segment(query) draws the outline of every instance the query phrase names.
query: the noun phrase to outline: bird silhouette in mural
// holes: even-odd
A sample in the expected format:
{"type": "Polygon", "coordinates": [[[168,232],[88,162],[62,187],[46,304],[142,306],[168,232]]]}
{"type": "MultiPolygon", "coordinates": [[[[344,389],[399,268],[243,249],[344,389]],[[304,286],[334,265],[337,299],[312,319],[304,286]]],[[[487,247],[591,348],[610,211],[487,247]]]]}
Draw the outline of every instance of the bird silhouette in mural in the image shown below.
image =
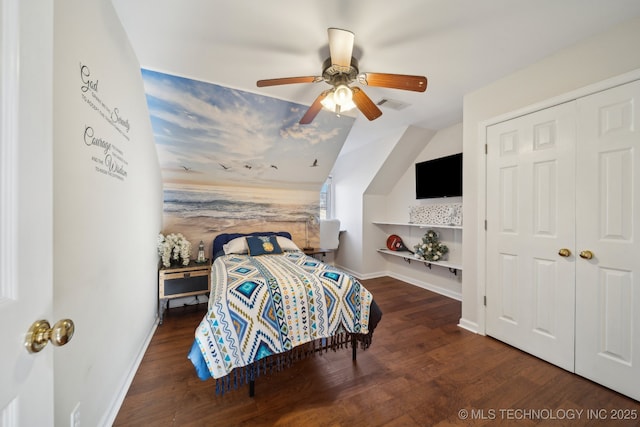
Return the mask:
{"type": "Polygon", "coordinates": [[[252,169],[252,166],[247,164],[246,163],[244,167],[248,169],[252,169]]]}
{"type": "Polygon", "coordinates": [[[271,165],[270,167],[276,169],[277,171],[278,167],[275,165],[271,165]]]}
{"type": "Polygon", "coordinates": [[[192,171],[190,170],[192,169],[185,166],[182,166],[183,169],[188,172],[188,171],[192,171]]]}
{"type": "Polygon", "coordinates": [[[230,168],[230,167],[223,165],[225,164],[219,163],[220,166],[225,170],[231,169],[230,168]]]}
{"type": "Polygon", "coordinates": [[[318,161],[316,158],[313,163],[310,167],[317,167],[318,165],[318,161]]]}

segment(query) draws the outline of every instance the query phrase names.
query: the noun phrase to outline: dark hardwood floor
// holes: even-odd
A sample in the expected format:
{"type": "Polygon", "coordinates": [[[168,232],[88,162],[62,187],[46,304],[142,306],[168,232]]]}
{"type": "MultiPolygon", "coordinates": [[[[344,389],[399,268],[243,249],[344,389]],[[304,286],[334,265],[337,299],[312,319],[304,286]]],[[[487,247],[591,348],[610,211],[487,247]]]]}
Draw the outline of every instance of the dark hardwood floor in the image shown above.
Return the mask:
{"type": "Polygon", "coordinates": [[[255,398],[248,397],[248,386],[222,395],[215,395],[214,380],[200,381],[187,357],[197,325],[206,311],[205,305],[169,309],[163,324],[157,329],[115,422],[115,426],[402,426],[489,425],[523,426],[538,425],[570,426],[575,425],[621,426],[640,425],[640,403],[538,359],[493,339],[472,333],[456,326],[460,316],[460,302],[390,278],[381,278],[361,281],[373,294],[384,314],[375,334],[372,346],[366,351],[358,351],[358,360],[352,363],[350,350],[330,352],[297,363],[290,369],[257,379],[255,398]]]}

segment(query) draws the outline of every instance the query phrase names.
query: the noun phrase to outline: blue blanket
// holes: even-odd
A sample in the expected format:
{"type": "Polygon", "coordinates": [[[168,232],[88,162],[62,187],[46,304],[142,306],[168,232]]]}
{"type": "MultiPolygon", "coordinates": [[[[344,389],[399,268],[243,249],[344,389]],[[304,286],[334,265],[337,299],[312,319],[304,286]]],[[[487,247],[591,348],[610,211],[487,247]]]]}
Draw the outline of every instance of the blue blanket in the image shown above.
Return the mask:
{"type": "Polygon", "coordinates": [[[225,377],[236,368],[247,366],[269,356],[283,353],[303,344],[322,338],[330,338],[342,333],[368,334],[372,295],[356,279],[344,272],[299,252],[287,252],[280,255],[266,255],[255,257],[244,255],[224,255],[215,260],[212,269],[212,290],[207,313],[196,330],[194,343],[189,355],[201,379],[225,377]]]}

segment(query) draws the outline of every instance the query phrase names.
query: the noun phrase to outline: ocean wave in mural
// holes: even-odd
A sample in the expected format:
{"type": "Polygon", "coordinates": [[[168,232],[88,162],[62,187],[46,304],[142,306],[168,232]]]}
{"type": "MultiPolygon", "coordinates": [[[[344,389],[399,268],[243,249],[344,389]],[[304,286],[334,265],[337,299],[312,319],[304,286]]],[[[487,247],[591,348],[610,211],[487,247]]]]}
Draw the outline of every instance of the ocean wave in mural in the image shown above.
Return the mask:
{"type": "Polygon", "coordinates": [[[201,240],[206,241],[208,250],[214,237],[220,233],[235,232],[270,231],[287,231],[291,233],[294,241],[300,247],[309,245],[317,246],[319,198],[317,192],[234,187],[221,187],[199,188],[164,188],[164,233],[180,232],[195,245],[201,240]]]}

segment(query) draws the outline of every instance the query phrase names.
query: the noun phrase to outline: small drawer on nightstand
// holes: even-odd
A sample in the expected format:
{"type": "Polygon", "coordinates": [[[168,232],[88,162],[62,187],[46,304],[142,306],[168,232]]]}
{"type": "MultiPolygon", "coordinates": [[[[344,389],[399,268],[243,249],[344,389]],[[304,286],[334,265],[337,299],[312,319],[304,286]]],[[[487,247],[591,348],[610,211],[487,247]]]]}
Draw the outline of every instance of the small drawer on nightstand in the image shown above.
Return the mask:
{"type": "Polygon", "coordinates": [[[208,259],[205,263],[196,263],[192,260],[187,266],[161,267],[159,271],[158,282],[158,313],[159,323],[162,324],[165,305],[168,309],[170,299],[200,295],[209,293],[211,289],[211,263],[208,259]]]}
{"type": "Polygon", "coordinates": [[[206,293],[210,288],[210,263],[195,265],[192,263],[188,266],[180,267],[164,268],[160,270],[159,279],[159,297],[160,299],[206,293]]]}
{"type": "Polygon", "coordinates": [[[208,274],[201,275],[192,273],[184,273],[182,274],[178,274],[166,275],[169,276],[177,276],[175,277],[165,277],[163,283],[164,285],[161,291],[163,297],[175,295],[208,290],[208,274]]]}

